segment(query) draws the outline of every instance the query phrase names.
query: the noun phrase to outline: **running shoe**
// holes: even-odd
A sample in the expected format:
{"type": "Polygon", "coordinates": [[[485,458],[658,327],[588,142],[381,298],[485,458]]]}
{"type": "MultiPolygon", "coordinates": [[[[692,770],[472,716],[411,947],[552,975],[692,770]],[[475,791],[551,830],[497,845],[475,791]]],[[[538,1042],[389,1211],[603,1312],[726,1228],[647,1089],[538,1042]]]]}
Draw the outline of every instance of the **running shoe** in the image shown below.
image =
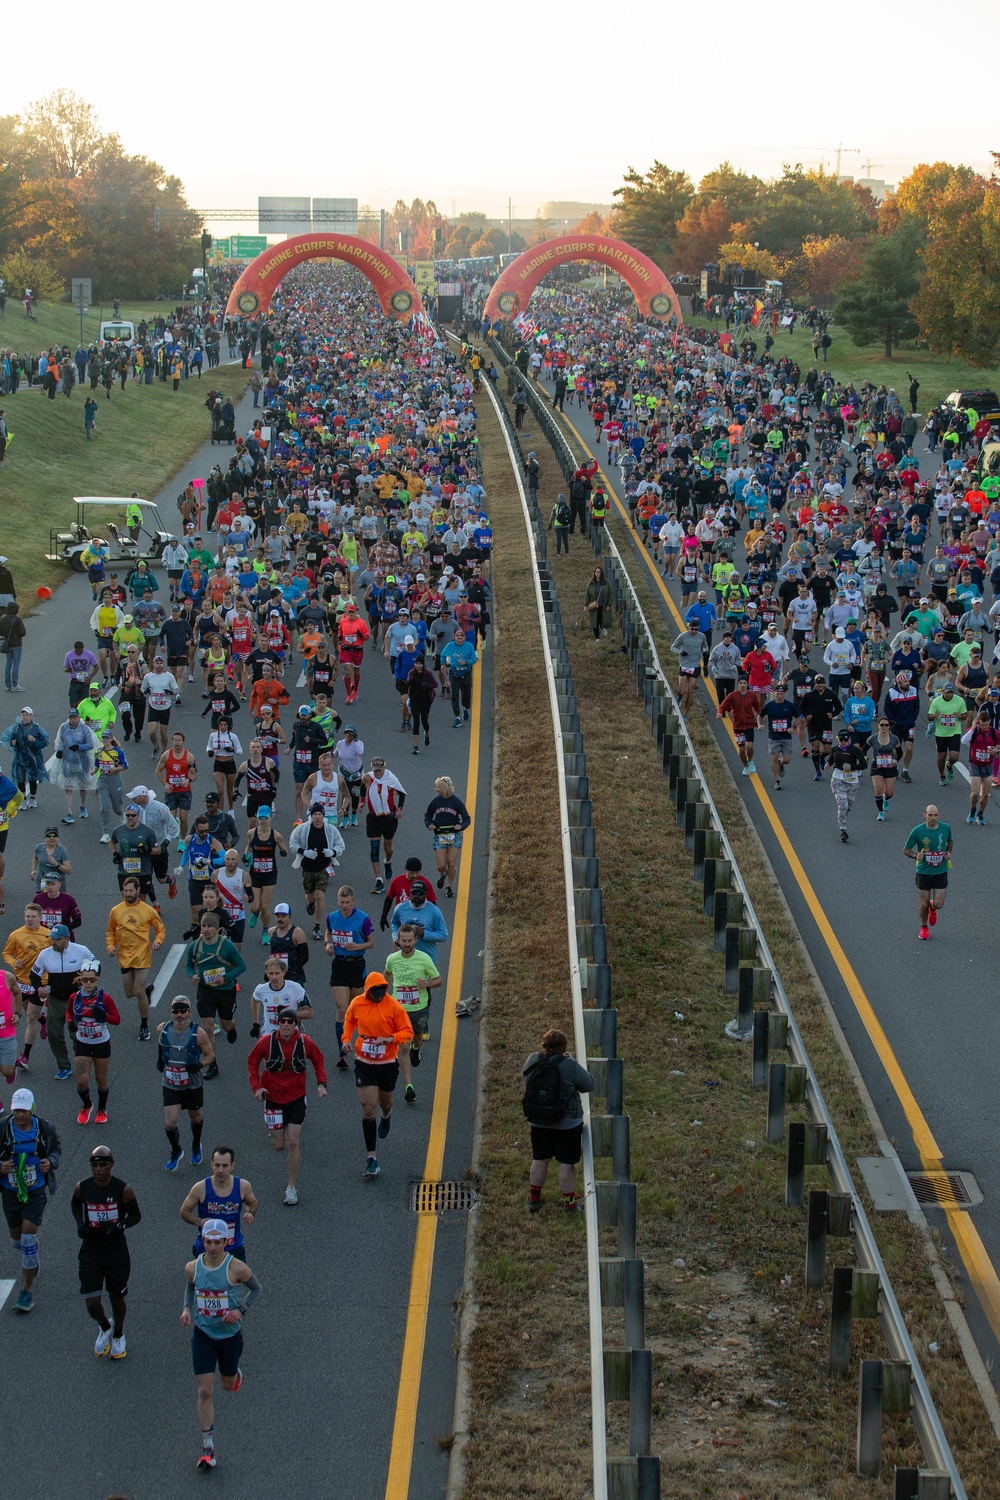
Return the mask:
{"type": "Polygon", "coordinates": [[[391,1114],[387,1115],[382,1115],[379,1121],[377,1129],[377,1135],[379,1139],[385,1139],[390,1132],[392,1123],[391,1114]]]}
{"type": "Polygon", "coordinates": [[[109,1352],[112,1339],[112,1330],[110,1326],[108,1329],[100,1331],[94,1345],[94,1355],[97,1357],[102,1357],[109,1352]]]}
{"type": "Polygon", "coordinates": [[[446,880],[446,873],[442,873],[438,880],[437,879],[436,887],[439,891],[443,888],[446,880]]]}
{"type": "Polygon", "coordinates": [[[124,1334],[117,1337],[113,1337],[111,1344],[110,1357],[115,1360],[126,1358],[126,1342],[124,1334]]]}
{"type": "Polygon", "coordinates": [[[751,775],[756,774],[756,768],[755,764],[753,760],[750,761],[747,768],[747,773],[751,775]]]}
{"type": "Polygon", "coordinates": [[[75,820],[73,816],[67,813],[60,821],[65,825],[71,825],[75,823],[75,820]]]}
{"type": "Polygon", "coordinates": [[[248,926],[251,930],[257,926],[259,918],[257,913],[253,912],[249,917],[248,926]]]}
{"type": "Polygon", "coordinates": [[[939,785],[943,787],[947,785],[947,778],[943,776],[939,778],[939,785]]]}
{"type": "Polygon", "coordinates": [[[339,826],[342,830],[348,827],[350,823],[350,819],[348,815],[343,815],[340,820],[339,826]]]}
{"type": "Polygon", "coordinates": [[[172,1171],[176,1171],[184,1157],[184,1151],[182,1147],[175,1153],[171,1153],[166,1164],[166,1170],[172,1171]]]}
{"type": "Polygon", "coordinates": [[[299,1200],[296,1188],[292,1186],[286,1186],[283,1199],[284,1206],[296,1206],[299,1200]]]}
{"type": "Polygon", "coordinates": [[[262,931],[261,938],[261,942],[263,946],[270,946],[271,939],[269,931],[265,929],[262,931]]]}
{"type": "Polygon", "coordinates": [[[410,1045],[409,1052],[409,1059],[412,1067],[419,1067],[420,1063],[420,1050],[410,1045]]]}
{"type": "Polygon", "coordinates": [[[34,1304],[34,1299],[32,1293],[26,1289],[22,1289],[19,1293],[14,1305],[14,1311],[18,1313],[25,1314],[29,1313],[33,1310],[34,1304]]]}
{"type": "Polygon", "coordinates": [[[142,1021],[139,1028],[138,1039],[141,1041],[150,1041],[150,1030],[147,1021],[142,1021]]]}
{"type": "Polygon", "coordinates": [[[381,877],[377,877],[372,888],[372,894],[382,894],[384,891],[384,882],[381,877]]]}
{"type": "Polygon", "coordinates": [[[40,1036],[42,1040],[47,1040],[48,1031],[47,1028],[47,1008],[44,1007],[39,1018],[40,1028],[40,1036]]]}
{"type": "Polygon", "coordinates": [[[27,1056],[23,1053],[16,1058],[16,1069],[22,1071],[28,1071],[29,1066],[27,1056]]]}
{"type": "Polygon", "coordinates": [[[773,790],[780,792],[782,788],[780,780],[775,780],[773,790]]]}
{"type": "Polygon", "coordinates": [[[807,746],[801,749],[801,757],[806,758],[809,756],[810,752],[807,746]]]}
{"type": "Polygon", "coordinates": [[[971,810],[967,816],[967,823],[972,824],[976,821],[976,814],[971,810]]]}
{"type": "Polygon", "coordinates": [[[197,1469],[207,1471],[216,1468],[217,1461],[214,1450],[204,1450],[199,1458],[197,1462],[197,1469]]]}
{"type": "Polygon", "coordinates": [[[106,1108],[98,1108],[98,1109],[94,1117],[94,1123],[100,1125],[108,1123],[108,1116],[106,1108]]]}
{"type": "Polygon", "coordinates": [[[453,727],[461,727],[462,721],[461,717],[455,717],[453,720],[453,727]]]}
{"type": "Polygon", "coordinates": [[[206,1069],[203,1076],[206,1080],[211,1080],[219,1077],[219,1070],[217,1062],[213,1061],[206,1069]]]}
{"type": "Polygon", "coordinates": [[[190,1157],[190,1163],[194,1166],[201,1164],[203,1157],[203,1152],[200,1143],[197,1148],[193,1148],[190,1157]]]}
{"type": "Polygon", "coordinates": [[[363,1180],[373,1180],[380,1174],[380,1167],[375,1157],[369,1157],[363,1174],[363,1180]]]}
{"type": "Polygon", "coordinates": [[[168,883],[168,897],[171,901],[176,898],[177,890],[176,882],[172,877],[168,883]]]}
{"type": "Polygon", "coordinates": [[[404,1094],[404,1100],[408,1103],[414,1103],[416,1100],[416,1093],[411,1083],[405,1087],[404,1094]]]}
{"type": "Polygon", "coordinates": [[[79,818],[82,820],[87,820],[89,817],[89,810],[85,807],[81,806],[79,810],[79,818]]]}
{"type": "Polygon", "coordinates": [[[928,916],[929,926],[935,926],[938,919],[938,911],[932,904],[929,908],[928,916]]]}
{"type": "Polygon", "coordinates": [[[922,926],[919,930],[918,937],[921,940],[929,940],[930,934],[928,926],[922,926]]]}
{"type": "Polygon", "coordinates": [[[106,844],[110,843],[110,834],[103,834],[100,840],[100,844],[106,844]]]}
{"type": "Polygon", "coordinates": [[[979,813],[976,817],[976,821],[979,826],[985,827],[985,818],[983,813],[979,813]]]}
{"type": "Polygon", "coordinates": [[[306,902],[305,907],[307,914],[311,916],[314,915],[315,907],[315,899],[306,902]]]}
{"type": "Polygon", "coordinates": [[[315,923],[312,932],[312,939],[315,941],[321,941],[323,937],[322,931],[318,923],[315,923]]]}
{"type": "Polygon", "coordinates": [[[912,779],[908,771],[909,770],[904,769],[901,773],[901,779],[906,783],[911,783],[912,779]]]}
{"type": "Polygon", "coordinates": [[[840,835],[841,841],[844,843],[848,842],[849,836],[847,830],[841,830],[840,835]]]}
{"type": "Polygon", "coordinates": [[[454,894],[453,889],[449,884],[446,889],[446,894],[448,898],[453,898],[454,894]]]}
{"type": "Polygon", "coordinates": [[[67,1081],[72,1075],[72,1071],[68,1068],[64,1069],[59,1069],[54,1077],[59,1081],[67,1081]]]}
{"type": "Polygon", "coordinates": [[[241,1368],[238,1367],[234,1384],[230,1393],[234,1394],[240,1390],[243,1382],[242,1372],[241,1368]]]}
{"type": "Polygon", "coordinates": [[[78,1113],[77,1119],[77,1123],[82,1126],[89,1124],[93,1108],[93,1104],[88,1104],[82,1106],[78,1113]]]}
{"type": "Polygon", "coordinates": [[[528,1203],[529,1213],[537,1213],[541,1210],[542,1204],[541,1198],[533,1199],[529,1197],[528,1203]]]}
{"type": "Polygon", "coordinates": [[[350,826],[357,826],[358,822],[358,816],[356,812],[352,812],[350,819],[350,826]]]}
{"type": "Polygon", "coordinates": [[[213,1022],[213,1035],[216,1036],[221,1034],[222,1028],[217,1018],[213,1022]]]}
{"type": "MultiPolygon", "coordinates": [[[[470,709],[463,709],[463,718],[467,723],[470,719],[470,709]]],[[[604,633],[606,636],[606,631],[604,633]]]]}
{"type": "Polygon", "coordinates": [[[878,810],[876,821],[885,821],[885,812],[882,810],[878,810]]]}

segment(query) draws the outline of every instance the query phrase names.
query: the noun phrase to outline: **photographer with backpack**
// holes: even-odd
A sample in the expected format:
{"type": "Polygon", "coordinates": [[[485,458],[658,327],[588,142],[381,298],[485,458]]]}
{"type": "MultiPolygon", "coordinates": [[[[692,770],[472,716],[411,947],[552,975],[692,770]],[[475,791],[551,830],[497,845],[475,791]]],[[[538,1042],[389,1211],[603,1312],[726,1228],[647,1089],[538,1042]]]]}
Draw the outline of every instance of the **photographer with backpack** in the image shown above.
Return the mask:
{"type": "Polygon", "coordinates": [[[557,555],[562,551],[569,552],[568,542],[569,530],[572,514],[567,498],[564,493],[560,493],[552,509],[547,530],[555,530],[557,555]]]}
{"type": "Polygon", "coordinates": [[[565,1212],[572,1213],[577,1210],[576,1167],[582,1155],[582,1128],[583,1112],[580,1094],[592,1092],[595,1085],[594,1077],[567,1053],[568,1039],[564,1032],[552,1028],[543,1035],[539,1050],[529,1056],[521,1070],[525,1085],[522,1107],[530,1126],[532,1155],[529,1177],[529,1211],[536,1214],[542,1206],[542,1192],[552,1157],[557,1161],[559,1186],[565,1212]]]}

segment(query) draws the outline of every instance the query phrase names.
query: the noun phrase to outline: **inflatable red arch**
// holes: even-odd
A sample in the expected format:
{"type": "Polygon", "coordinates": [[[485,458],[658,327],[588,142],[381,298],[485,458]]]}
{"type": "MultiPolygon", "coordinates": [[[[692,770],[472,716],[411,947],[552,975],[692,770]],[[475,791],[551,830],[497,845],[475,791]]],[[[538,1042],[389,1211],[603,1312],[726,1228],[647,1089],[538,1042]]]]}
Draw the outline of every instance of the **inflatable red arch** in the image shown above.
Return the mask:
{"type": "Polygon", "coordinates": [[[420,294],[405,268],[384,251],[359,237],[332,233],[314,233],[294,236],[260,254],[246,267],[231,291],[226,308],[226,316],[265,314],[278,285],[286,273],[305,260],[316,258],[337,259],[356,267],[368,278],[379,297],[383,312],[403,321],[423,311],[420,294]]]}
{"type": "Polygon", "coordinates": [[[642,316],[665,319],[673,315],[682,324],[683,317],[677,296],[668,278],[652,260],[623,241],[603,235],[561,235],[523,252],[502,271],[486,302],[484,314],[492,322],[513,318],[525,311],[535,286],[549,270],[571,261],[593,261],[605,264],[618,273],[631,289],[642,316]]]}

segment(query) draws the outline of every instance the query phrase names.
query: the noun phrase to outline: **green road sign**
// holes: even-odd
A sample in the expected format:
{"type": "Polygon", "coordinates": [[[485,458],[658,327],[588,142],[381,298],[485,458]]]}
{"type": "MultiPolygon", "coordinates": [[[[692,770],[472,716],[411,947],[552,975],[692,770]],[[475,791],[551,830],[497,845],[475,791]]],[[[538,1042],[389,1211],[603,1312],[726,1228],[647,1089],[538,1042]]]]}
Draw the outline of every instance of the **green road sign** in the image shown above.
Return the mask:
{"type": "Polygon", "coordinates": [[[230,259],[252,259],[261,254],[267,249],[267,236],[258,236],[238,235],[232,237],[230,243],[231,248],[230,259]]]}

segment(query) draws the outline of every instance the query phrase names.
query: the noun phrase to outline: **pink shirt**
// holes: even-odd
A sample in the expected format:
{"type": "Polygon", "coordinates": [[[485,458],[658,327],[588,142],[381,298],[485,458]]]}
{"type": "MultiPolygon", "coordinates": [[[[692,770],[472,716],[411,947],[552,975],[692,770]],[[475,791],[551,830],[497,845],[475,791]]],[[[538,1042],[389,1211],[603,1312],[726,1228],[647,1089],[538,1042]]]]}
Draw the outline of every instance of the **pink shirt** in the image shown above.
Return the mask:
{"type": "Polygon", "coordinates": [[[17,1030],[15,1020],[14,1001],[8,986],[5,975],[0,974],[0,1040],[5,1040],[15,1035],[17,1030]]]}

